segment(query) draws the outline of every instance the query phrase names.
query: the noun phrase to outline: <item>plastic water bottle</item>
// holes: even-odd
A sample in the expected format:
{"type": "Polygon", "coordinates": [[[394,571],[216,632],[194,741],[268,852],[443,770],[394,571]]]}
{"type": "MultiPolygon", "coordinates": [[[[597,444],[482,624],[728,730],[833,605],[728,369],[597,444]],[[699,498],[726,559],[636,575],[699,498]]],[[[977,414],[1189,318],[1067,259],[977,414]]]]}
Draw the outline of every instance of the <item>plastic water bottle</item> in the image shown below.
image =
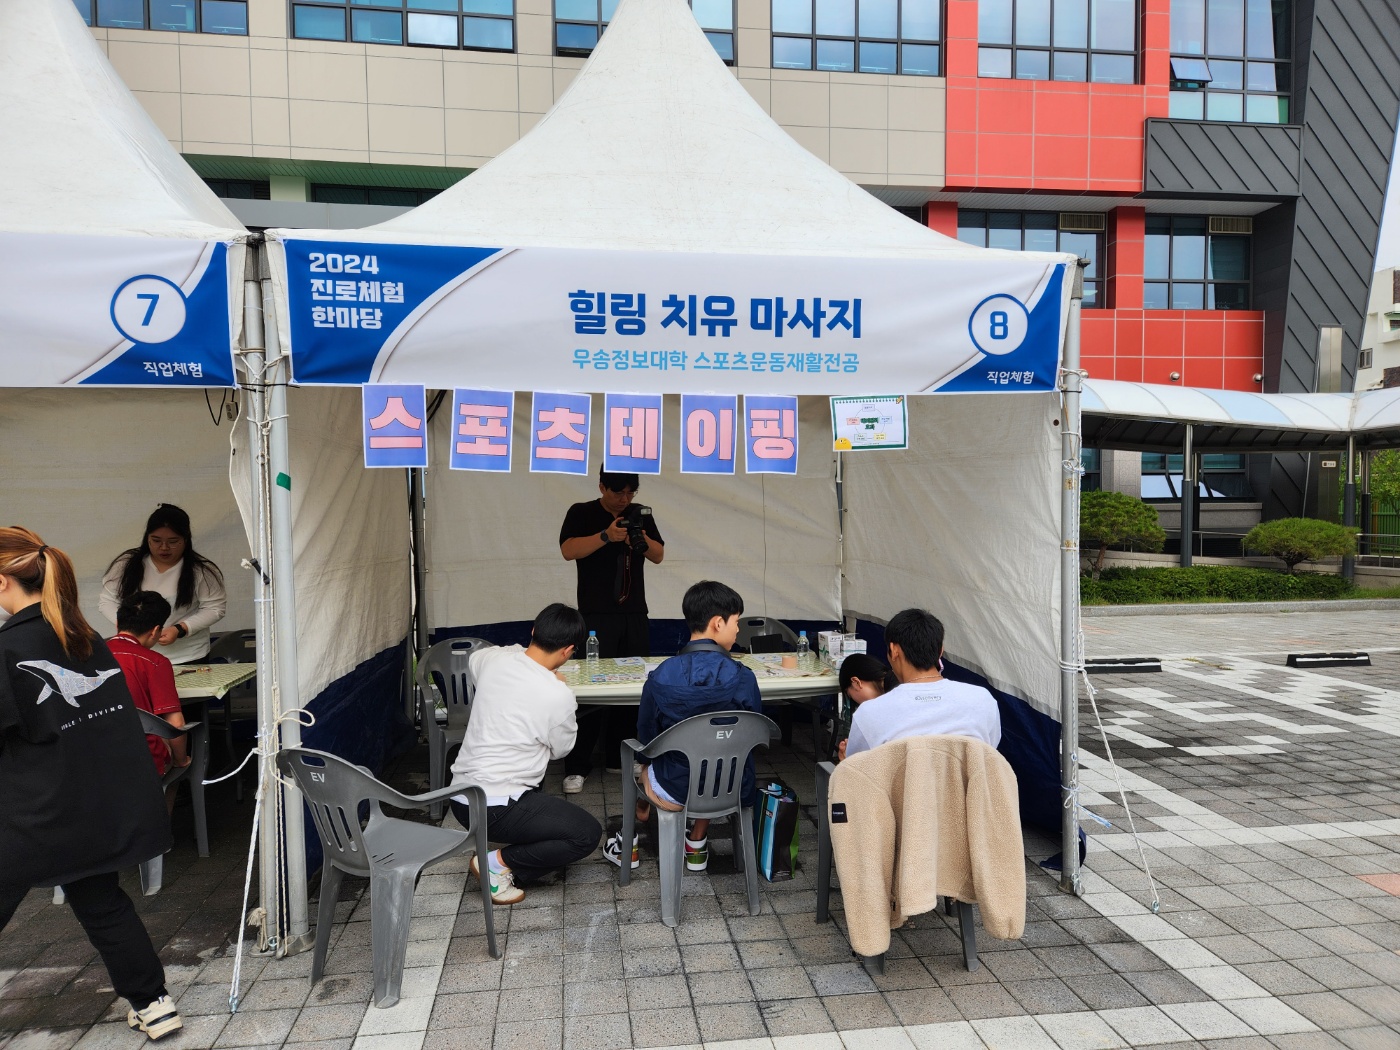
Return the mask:
{"type": "Polygon", "coordinates": [[[809,663],[810,649],[810,644],[805,630],[799,633],[796,652],[797,654],[797,662],[799,667],[804,667],[809,663]]]}
{"type": "Polygon", "coordinates": [[[599,664],[599,642],[596,635],[596,631],[590,629],[586,645],[586,663],[590,671],[596,671],[599,664]]]}

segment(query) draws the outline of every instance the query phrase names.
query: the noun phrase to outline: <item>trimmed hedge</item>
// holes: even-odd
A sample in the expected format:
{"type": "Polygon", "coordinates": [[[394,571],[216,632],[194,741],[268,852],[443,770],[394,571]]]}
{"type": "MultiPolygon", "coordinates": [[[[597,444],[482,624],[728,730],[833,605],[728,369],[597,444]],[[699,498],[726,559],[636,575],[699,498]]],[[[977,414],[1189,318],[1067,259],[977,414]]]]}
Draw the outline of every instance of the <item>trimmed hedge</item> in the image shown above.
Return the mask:
{"type": "Polygon", "coordinates": [[[1144,604],[1209,600],[1248,601],[1270,601],[1344,598],[1354,593],[1353,584],[1339,576],[1307,573],[1293,574],[1271,570],[1229,566],[1197,566],[1186,568],[1165,566],[1134,568],[1115,567],[1104,570],[1100,579],[1081,578],[1081,602],[1088,604],[1144,604]]]}

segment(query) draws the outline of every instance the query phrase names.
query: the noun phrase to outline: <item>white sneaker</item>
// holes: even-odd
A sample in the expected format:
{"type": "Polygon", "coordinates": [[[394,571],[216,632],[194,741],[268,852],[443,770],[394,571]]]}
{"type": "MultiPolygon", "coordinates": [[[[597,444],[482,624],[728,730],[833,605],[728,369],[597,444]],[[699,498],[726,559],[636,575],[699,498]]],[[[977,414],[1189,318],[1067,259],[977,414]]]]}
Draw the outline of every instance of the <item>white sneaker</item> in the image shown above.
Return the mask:
{"type": "Polygon", "coordinates": [[[182,1022],[172,999],[168,994],[157,999],[141,1010],[129,1009],[127,1019],[130,1029],[143,1031],[152,1040],[157,1040],[182,1028],[182,1022]]]}
{"type": "MultiPolygon", "coordinates": [[[[621,868],[623,851],[622,834],[620,830],[609,836],[606,841],[603,852],[604,859],[621,868]]],[[[634,834],[632,844],[629,868],[634,869],[640,867],[639,842],[639,834],[634,834]]]]}
{"type": "Polygon", "coordinates": [[[563,792],[566,794],[576,794],[581,793],[585,784],[587,778],[583,775],[566,775],[563,781],[563,792]]]}
{"type": "MultiPolygon", "coordinates": [[[[524,890],[514,885],[512,871],[498,872],[491,870],[488,862],[487,869],[490,892],[493,904],[504,906],[512,905],[524,899],[526,895],[524,890]]],[[[471,871],[478,879],[482,878],[477,856],[473,855],[470,864],[471,871]]]]}

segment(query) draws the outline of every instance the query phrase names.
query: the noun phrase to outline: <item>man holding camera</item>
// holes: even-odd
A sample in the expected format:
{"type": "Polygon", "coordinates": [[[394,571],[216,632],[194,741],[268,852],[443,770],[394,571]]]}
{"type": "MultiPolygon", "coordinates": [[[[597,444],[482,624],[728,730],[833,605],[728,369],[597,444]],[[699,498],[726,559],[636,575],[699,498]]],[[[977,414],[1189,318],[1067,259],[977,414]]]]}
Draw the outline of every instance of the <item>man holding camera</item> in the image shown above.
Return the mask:
{"type": "MultiPolygon", "coordinates": [[[[571,506],[561,527],[560,546],[562,557],[577,564],[577,603],[589,629],[597,634],[600,657],[650,656],[649,625],[644,580],[644,562],[662,563],[665,545],[649,508],[633,502],[641,481],[636,473],[611,473],[599,470],[599,499],[571,506]]],[[[608,729],[604,742],[609,766],[618,761],[621,740],[635,734],[635,709],[624,707],[580,711],[577,742],[565,762],[564,792],[579,793],[591,768],[593,750],[605,719],[608,729]]]]}

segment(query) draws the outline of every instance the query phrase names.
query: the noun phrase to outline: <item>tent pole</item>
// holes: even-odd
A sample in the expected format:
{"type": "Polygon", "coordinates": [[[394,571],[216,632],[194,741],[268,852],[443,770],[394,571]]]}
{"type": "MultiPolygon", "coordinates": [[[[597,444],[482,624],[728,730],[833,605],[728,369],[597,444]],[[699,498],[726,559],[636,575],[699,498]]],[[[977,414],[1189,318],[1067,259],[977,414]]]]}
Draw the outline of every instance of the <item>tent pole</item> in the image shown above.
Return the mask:
{"type": "Polygon", "coordinates": [[[1078,261],[1070,302],[1061,382],[1063,417],[1061,428],[1063,480],[1061,518],[1061,695],[1060,699],[1062,810],[1061,890],[1076,894],[1080,892],[1077,797],[1078,692],[1077,671],[1081,661],[1079,580],[1080,564],[1078,524],[1081,481],[1082,424],[1081,419],[1080,327],[1085,260],[1078,261]]]}
{"type": "MultiPolygon", "coordinates": [[[[270,588],[269,486],[266,423],[265,338],[261,285],[256,279],[245,280],[243,353],[245,374],[245,398],[250,440],[254,550],[254,596],[257,615],[256,656],[258,671],[258,745],[275,738],[277,718],[274,704],[273,629],[274,597],[270,588]]],[[[263,915],[260,949],[278,938],[281,925],[278,862],[280,830],[276,819],[264,812],[258,827],[259,899],[263,915]]],[[[266,784],[276,791],[276,780],[269,776],[270,760],[262,757],[257,768],[260,792],[266,784]]],[[[258,249],[250,244],[249,256],[257,255],[258,249]]]]}
{"type": "MultiPolygon", "coordinates": [[[[1349,433],[1347,437],[1345,469],[1345,478],[1343,508],[1343,525],[1353,528],[1356,524],[1356,447],[1354,434],[1349,433]]],[[[1348,580],[1355,580],[1355,556],[1345,556],[1342,561],[1342,576],[1348,580]]]]}
{"type": "Polygon", "coordinates": [[[1361,480],[1360,491],[1360,509],[1361,533],[1358,551],[1362,554],[1370,554],[1370,545],[1368,537],[1372,529],[1370,480],[1372,456],[1372,451],[1368,449],[1361,452],[1360,465],[1361,480]]]}
{"type": "Polygon", "coordinates": [[[407,677],[406,702],[406,715],[411,723],[415,718],[417,708],[413,661],[428,648],[429,628],[425,604],[426,583],[424,511],[425,507],[425,471],[419,468],[411,468],[408,472],[413,561],[413,622],[414,632],[409,641],[405,673],[407,677]]]}
{"type": "Polygon", "coordinates": [[[1183,451],[1183,476],[1180,501],[1180,550],[1179,563],[1182,568],[1192,566],[1195,526],[1195,506],[1197,494],[1193,426],[1189,423],[1184,426],[1183,451]]]}
{"type": "MultiPolygon", "coordinates": [[[[277,708],[281,749],[301,747],[301,722],[295,717],[282,717],[302,707],[299,685],[290,463],[288,433],[287,387],[291,377],[289,358],[280,345],[267,247],[262,247],[260,263],[267,346],[277,351],[268,368],[268,429],[273,586],[276,599],[273,610],[277,655],[277,708]]],[[[287,910],[279,955],[296,953],[310,947],[304,808],[300,792],[293,786],[278,781],[283,794],[285,878],[287,910]]]]}
{"type": "Polygon", "coordinates": [[[836,451],[835,456],[835,491],[837,507],[838,577],[838,592],[839,612],[843,631],[845,630],[846,602],[846,549],[844,533],[845,523],[844,490],[844,460],[842,451],[836,451]]]}

